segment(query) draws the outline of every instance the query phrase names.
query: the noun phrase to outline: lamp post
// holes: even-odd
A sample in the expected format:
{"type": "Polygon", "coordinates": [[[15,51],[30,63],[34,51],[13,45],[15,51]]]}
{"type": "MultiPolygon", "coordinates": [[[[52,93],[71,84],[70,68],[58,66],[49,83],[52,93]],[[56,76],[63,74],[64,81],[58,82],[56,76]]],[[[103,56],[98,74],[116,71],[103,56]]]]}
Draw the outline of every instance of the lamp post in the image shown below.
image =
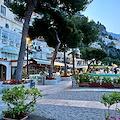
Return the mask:
{"type": "Polygon", "coordinates": [[[29,78],[29,71],[28,58],[28,44],[30,40],[30,38],[28,37],[26,38],[27,44],[27,78],[29,78]]]}

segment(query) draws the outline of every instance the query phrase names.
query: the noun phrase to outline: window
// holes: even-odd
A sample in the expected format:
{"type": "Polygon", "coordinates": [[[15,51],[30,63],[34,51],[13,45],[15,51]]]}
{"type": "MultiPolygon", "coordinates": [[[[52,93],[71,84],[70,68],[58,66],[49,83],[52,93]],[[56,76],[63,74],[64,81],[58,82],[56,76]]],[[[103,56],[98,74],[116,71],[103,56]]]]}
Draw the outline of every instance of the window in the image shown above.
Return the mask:
{"type": "Polygon", "coordinates": [[[2,38],[8,39],[8,32],[3,30],[2,33],[2,38]]]}
{"type": "Polygon", "coordinates": [[[1,13],[4,15],[6,15],[6,8],[3,6],[1,6],[1,13]]]}
{"type": "Polygon", "coordinates": [[[5,27],[9,29],[9,25],[7,24],[5,24],[5,27]]]}
{"type": "Polygon", "coordinates": [[[40,46],[38,46],[38,49],[40,49],[40,46]]]}

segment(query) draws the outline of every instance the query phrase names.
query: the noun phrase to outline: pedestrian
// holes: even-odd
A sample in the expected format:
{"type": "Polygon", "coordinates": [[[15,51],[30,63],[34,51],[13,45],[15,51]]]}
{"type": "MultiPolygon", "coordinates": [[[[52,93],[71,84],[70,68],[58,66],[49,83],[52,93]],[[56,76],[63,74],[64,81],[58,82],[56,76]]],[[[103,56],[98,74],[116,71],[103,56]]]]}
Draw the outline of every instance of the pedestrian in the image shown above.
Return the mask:
{"type": "Polygon", "coordinates": [[[114,68],[114,73],[117,74],[117,70],[118,69],[114,68]]]}

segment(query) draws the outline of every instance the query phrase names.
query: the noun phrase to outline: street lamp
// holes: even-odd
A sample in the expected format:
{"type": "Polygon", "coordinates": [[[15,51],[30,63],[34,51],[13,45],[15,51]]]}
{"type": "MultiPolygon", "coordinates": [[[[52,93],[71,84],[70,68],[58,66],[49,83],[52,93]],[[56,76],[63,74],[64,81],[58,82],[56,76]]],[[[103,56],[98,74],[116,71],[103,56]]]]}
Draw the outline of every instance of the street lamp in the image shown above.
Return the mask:
{"type": "Polygon", "coordinates": [[[28,37],[26,38],[27,44],[27,78],[29,78],[28,73],[29,75],[29,71],[28,58],[28,43],[30,42],[30,38],[28,37]]]}

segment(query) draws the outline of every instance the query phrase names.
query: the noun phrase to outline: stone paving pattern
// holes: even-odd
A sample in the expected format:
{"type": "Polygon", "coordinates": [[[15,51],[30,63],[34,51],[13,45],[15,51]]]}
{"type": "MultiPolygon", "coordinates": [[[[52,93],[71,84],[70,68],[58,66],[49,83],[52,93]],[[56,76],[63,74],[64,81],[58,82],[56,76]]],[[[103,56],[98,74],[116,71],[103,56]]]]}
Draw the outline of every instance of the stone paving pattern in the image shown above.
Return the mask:
{"type": "MultiPolygon", "coordinates": [[[[41,119],[44,118],[44,117],[52,120],[105,120],[104,115],[105,112],[103,111],[107,111],[107,109],[103,104],[99,103],[99,100],[101,100],[101,97],[103,93],[107,94],[112,93],[110,92],[115,90],[113,89],[102,89],[96,90],[98,89],[92,89],[92,88],[88,90],[89,89],[79,88],[71,88],[71,80],[70,82],[66,81],[62,81],[57,85],[51,86],[53,85],[39,85],[35,86],[38,87],[43,95],[43,97],[42,99],[38,99],[36,106],[35,104],[36,111],[29,115],[32,116],[27,119],[30,120],[48,120],[46,119],[41,119]],[[94,91],[91,91],[92,90],[94,91]],[[39,117],[40,116],[42,117],[39,117]]],[[[6,108],[2,101],[0,99],[0,113],[1,115],[1,111],[6,108]]],[[[113,116],[115,111],[111,109],[110,111],[113,116]]],[[[118,115],[119,117],[119,114],[118,115]]]]}

